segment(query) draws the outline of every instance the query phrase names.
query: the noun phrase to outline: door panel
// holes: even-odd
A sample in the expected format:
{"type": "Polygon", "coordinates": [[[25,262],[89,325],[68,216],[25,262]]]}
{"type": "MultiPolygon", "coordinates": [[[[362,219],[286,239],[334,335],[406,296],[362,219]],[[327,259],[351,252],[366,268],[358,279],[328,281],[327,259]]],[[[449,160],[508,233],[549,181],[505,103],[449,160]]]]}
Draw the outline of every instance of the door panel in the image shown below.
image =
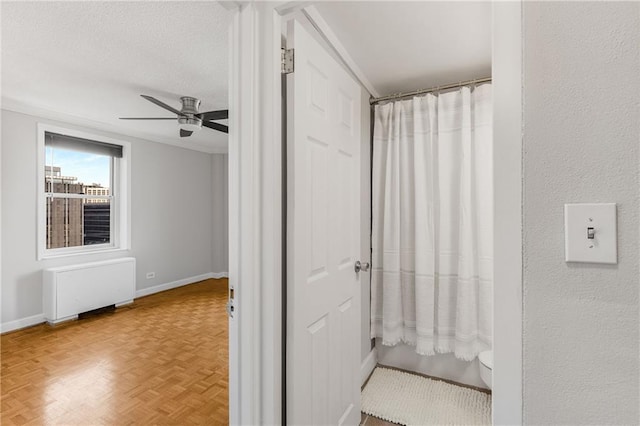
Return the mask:
{"type": "Polygon", "coordinates": [[[288,48],[295,48],[295,71],[287,76],[287,346],[287,423],[298,425],[358,424],[360,417],[360,317],[361,299],[360,279],[354,270],[354,264],[359,256],[360,232],[360,108],[361,90],[359,85],[306,31],[298,22],[291,21],[288,30],[288,48]]]}

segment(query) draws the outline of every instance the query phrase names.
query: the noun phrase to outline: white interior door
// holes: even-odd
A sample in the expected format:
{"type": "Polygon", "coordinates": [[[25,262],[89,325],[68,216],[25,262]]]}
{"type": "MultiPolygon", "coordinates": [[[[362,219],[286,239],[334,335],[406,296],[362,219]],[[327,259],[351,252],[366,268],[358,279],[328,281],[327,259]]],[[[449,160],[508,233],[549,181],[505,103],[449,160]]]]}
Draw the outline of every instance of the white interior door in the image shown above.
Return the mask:
{"type": "Polygon", "coordinates": [[[360,86],[297,21],[291,21],[288,28],[287,45],[295,50],[295,71],[287,76],[287,347],[287,424],[298,425],[358,424],[360,419],[360,279],[353,267],[359,256],[360,232],[360,86]]]}

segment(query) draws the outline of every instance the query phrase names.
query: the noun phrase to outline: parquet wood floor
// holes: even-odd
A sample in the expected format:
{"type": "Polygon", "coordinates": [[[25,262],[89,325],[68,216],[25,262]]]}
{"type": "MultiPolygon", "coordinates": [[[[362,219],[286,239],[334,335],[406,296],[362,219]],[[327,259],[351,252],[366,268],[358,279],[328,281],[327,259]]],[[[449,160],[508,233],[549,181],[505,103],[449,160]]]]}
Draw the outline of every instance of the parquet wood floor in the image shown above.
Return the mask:
{"type": "Polygon", "coordinates": [[[227,294],[227,279],[205,281],[138,299],[131,305],[119,308],[114,312],[104,313],[55,327],[42,325],[3,335],[1,339],[1,425],[207,425],[228,424],[228,322],[225,310],[227,294]]]}

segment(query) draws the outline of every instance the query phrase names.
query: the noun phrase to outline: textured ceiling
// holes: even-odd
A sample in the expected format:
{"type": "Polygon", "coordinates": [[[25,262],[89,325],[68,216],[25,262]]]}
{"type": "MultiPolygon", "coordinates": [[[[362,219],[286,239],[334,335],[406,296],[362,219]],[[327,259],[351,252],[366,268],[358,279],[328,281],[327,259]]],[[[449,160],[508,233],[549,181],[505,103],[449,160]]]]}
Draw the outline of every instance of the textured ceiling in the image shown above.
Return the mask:
{"type": "Polygon", "coordinates": [[[491,2],[422,1],[408,2],[392,1],[369,2],[321,2],[314,5],[353,59],[380,95],[385,95],[489,76],[491,72],[491,2]]]}
{"type": "Polygon", "coordinates": [[[201,111],[228,108],[228,38],[229,12],[216,2],[1,2],[2,67],[2,107],[19,110],[31,110],[65,114],[90,121],[92,126],[150,140],[184,146],[211,152],[227,151],[227,135],[204,128],[188,138],[179,138],[177,123],[173,121],[120,121],[117,117],[172,117],[169,113],[141,98],[140,94],[151,95],[179,109],[179,96],[192,96],[202,99],[201,111]]]}
{"type": "MultiPolygon", "coordinates": [[[[95,127],[152,140],[214,152],[227,151],[227,135],[204,128],[189,138],[179,138],[175,121],[119,121],[120,116],[172,116],[158,107],[140,98],[140,94],[151,95],[179,109],[179,96],[189,95],[202,99],[201,111],[227,108],[228,52],[228,35],[229,12],[216,2],[92,2],[2,2],[2,107],[25,111],[40,111],[42,115],[66,114],[95,127]]],[[[368,79],[381,95],[482,77],[491,74],[491,6],[489,2],[368,2],[317,2],[316,8],[368,79]]]]}

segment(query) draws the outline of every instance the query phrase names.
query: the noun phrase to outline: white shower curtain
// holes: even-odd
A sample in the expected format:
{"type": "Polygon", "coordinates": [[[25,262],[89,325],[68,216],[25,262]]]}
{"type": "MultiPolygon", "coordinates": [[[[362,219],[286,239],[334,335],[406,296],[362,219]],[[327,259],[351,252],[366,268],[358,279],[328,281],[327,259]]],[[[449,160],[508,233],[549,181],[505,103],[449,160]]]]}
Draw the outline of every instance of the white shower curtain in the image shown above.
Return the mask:
{"type": "Polygon", "coordinates": [[[474,88],[464,87],[456,91],[437,95],[433,94],[376,106],[373,151],[372,314],[371,335],[382,339],[383,345],[395,345],[402,342],[416,346],[416,352],[423,355],[453,352],[457,358],[469,361],[492,346],[492,282],[493,218],[492,161],[492,113],[491,84],[485,84],[474,88]]]}

